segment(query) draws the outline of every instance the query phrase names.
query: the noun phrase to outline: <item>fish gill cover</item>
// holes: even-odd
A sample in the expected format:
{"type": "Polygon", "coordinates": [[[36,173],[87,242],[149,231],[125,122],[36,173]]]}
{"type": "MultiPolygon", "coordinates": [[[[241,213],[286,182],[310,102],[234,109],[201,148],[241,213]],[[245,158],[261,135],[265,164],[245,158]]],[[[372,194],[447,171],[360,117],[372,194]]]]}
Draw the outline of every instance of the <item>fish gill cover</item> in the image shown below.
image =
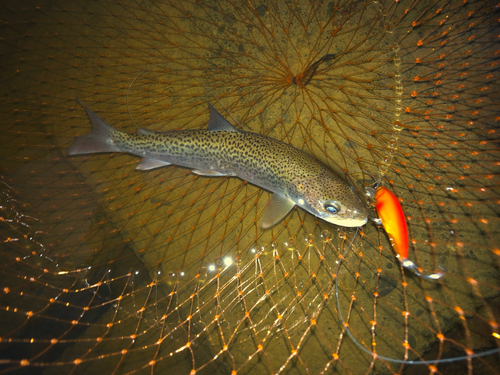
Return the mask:
{"type": "Polygon", "coordinates": [[[159,373],[191,374],[352,373],[498,373],[499,363],[499,145],[498,5],[492,1],[167,1],[19,1],[0,4],[2,69],[0,109],[2,122],[1,170],[0,373],[15,374],[126,374],[159,373]],[[67,158],[65,151],[74,138],[91,130],[77,96],[113,127],[131,133],[138,127],[157,131],[206,128],[209,102],[238,128],[267,135],[302,149],[341,175],[364,197],[364,187],[378,179],[398,197],[407,218],[410,246],[408,256],[424,274],[444,272],[440,280],[425,280],[402,268],[382,227],[370,222],[358,230],[331,225],[296,207],[276,226],[263,231],[258,224],[270,194],[235,177],[202,177],[173,165],[149,171],[136,171],[137,156],[101,154],[67,158]]]}

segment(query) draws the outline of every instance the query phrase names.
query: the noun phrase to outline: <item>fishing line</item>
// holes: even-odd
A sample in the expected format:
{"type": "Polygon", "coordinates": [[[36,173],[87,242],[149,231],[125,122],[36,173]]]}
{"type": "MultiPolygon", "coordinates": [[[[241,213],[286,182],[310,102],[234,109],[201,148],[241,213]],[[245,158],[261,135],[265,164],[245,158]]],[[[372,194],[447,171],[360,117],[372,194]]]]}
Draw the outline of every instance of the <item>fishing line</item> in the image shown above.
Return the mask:
{"type": "Polygon", "coordinates": [[[354,236],[349,245],[340,258],[336,269],[335,290],[336,302],[337,308],[342,325],[353,342],[361,349],[368,354],[375,358],[381,359],[390,362],[404,364],[419,364],[424,365],[445,363],[471,359],[498,353],[500,353],[500,348],[492,349],[479,353],[475,353],[471,355],[466,355],[458,357],[433,360],[419,360],[415,361],[411,360],[402,360],[383,356],[369,350],[359,343],[350,331],[347,324],[345,322],[340,306],[338,288],[338,281],[339,273],[342,261],[346,256],[351,247],[358,232],[359,228],[357,228],[354,236]]]}
{"type": "Polygon", "coordinates": [[[365,195],[369,198],[374,199],[375,195],[375,192],[376,188],[382,184],[382,177],[380,174],[378,179],[370,172],[364,169],[356,169],[352,171],[346,171],[345,174],[347,175],[351,174],[353,175],[355,179],[363,183],[363,188],[365,195]],[[369,187],[365,184],[365,181],[358,178],[352,173],[359,171],[365,172],[371,176],[375,182],[375,184],[369,187]]]}
{"type": "Polygon", "coordinates": [[[126,100],[127,110],[130,118],[133,123],[136,127],[137,130],[139,130],[139,128],[135,121],[134,120],[131,114],[129,106],[129,94],[132,86],[138,77],[148,70],[146,69],[144,70],[143,70],[136,75],[129,85],[126,96],[126,100]]]}

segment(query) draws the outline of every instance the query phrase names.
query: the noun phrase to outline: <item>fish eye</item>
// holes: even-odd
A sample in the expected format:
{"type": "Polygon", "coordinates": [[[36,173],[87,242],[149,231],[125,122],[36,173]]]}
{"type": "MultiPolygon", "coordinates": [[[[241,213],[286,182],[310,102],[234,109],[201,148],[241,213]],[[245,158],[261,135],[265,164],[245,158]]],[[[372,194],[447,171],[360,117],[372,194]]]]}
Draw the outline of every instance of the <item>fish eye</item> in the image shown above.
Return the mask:
{"type": "Polygon", "coordinates": [[[325,210],[326,210],[331,213],[335,214],[339,212],[340,212],[340,207],[338,204],[332,203],[326,203],[324,206],[325,210]]]}

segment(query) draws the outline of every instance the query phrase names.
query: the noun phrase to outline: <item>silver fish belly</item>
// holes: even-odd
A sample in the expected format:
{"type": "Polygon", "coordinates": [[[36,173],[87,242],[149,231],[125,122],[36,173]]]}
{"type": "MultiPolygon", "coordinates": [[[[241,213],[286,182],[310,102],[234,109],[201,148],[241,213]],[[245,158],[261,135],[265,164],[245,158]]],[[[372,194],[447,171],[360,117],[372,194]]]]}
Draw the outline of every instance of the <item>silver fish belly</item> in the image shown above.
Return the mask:
{"type": "Polygon", "coordinates": [[[295,205],[328,222],[345,227],[355,227],[363,225],[367,222],[368,210],[351,187],[331,170],[310,156],[290,145],[275,139],[260,134],[238,130],[209,104],[210,116],[207,129],[157,132],[139,128],[138,134],[129,134],[117,130],[106,123],[80,101],[90,118],[92,129],[90,133],[77,137],[67,150],[67,155],[75,155],[108,152],[123,152],[143,157],[135,169],[148,170],[172,164],[191,168],[193,173],[205,176],[236,176],[273,193],[261,220],[261,227],[266,228],[271,227],[285,217],[295,205]]]}

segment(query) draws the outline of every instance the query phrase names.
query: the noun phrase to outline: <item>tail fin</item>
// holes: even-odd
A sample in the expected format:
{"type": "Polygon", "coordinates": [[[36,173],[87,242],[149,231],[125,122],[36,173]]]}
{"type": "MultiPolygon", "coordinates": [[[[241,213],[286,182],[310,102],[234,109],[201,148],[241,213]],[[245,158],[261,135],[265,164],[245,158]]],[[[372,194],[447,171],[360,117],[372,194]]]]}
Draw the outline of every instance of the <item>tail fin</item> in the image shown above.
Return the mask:
{"type": "Polygon", "coordinates": [[[76,155],[93,153],[112,152],[120,151],[117,147],[110,142],[110,134],[116,130],[100,118],[79,99],[77,98],[78,102],[83,106],[86,111],[91,123],[92,130],[90,133],[77,137],[67,149],[67,155],[76,155]]]}

